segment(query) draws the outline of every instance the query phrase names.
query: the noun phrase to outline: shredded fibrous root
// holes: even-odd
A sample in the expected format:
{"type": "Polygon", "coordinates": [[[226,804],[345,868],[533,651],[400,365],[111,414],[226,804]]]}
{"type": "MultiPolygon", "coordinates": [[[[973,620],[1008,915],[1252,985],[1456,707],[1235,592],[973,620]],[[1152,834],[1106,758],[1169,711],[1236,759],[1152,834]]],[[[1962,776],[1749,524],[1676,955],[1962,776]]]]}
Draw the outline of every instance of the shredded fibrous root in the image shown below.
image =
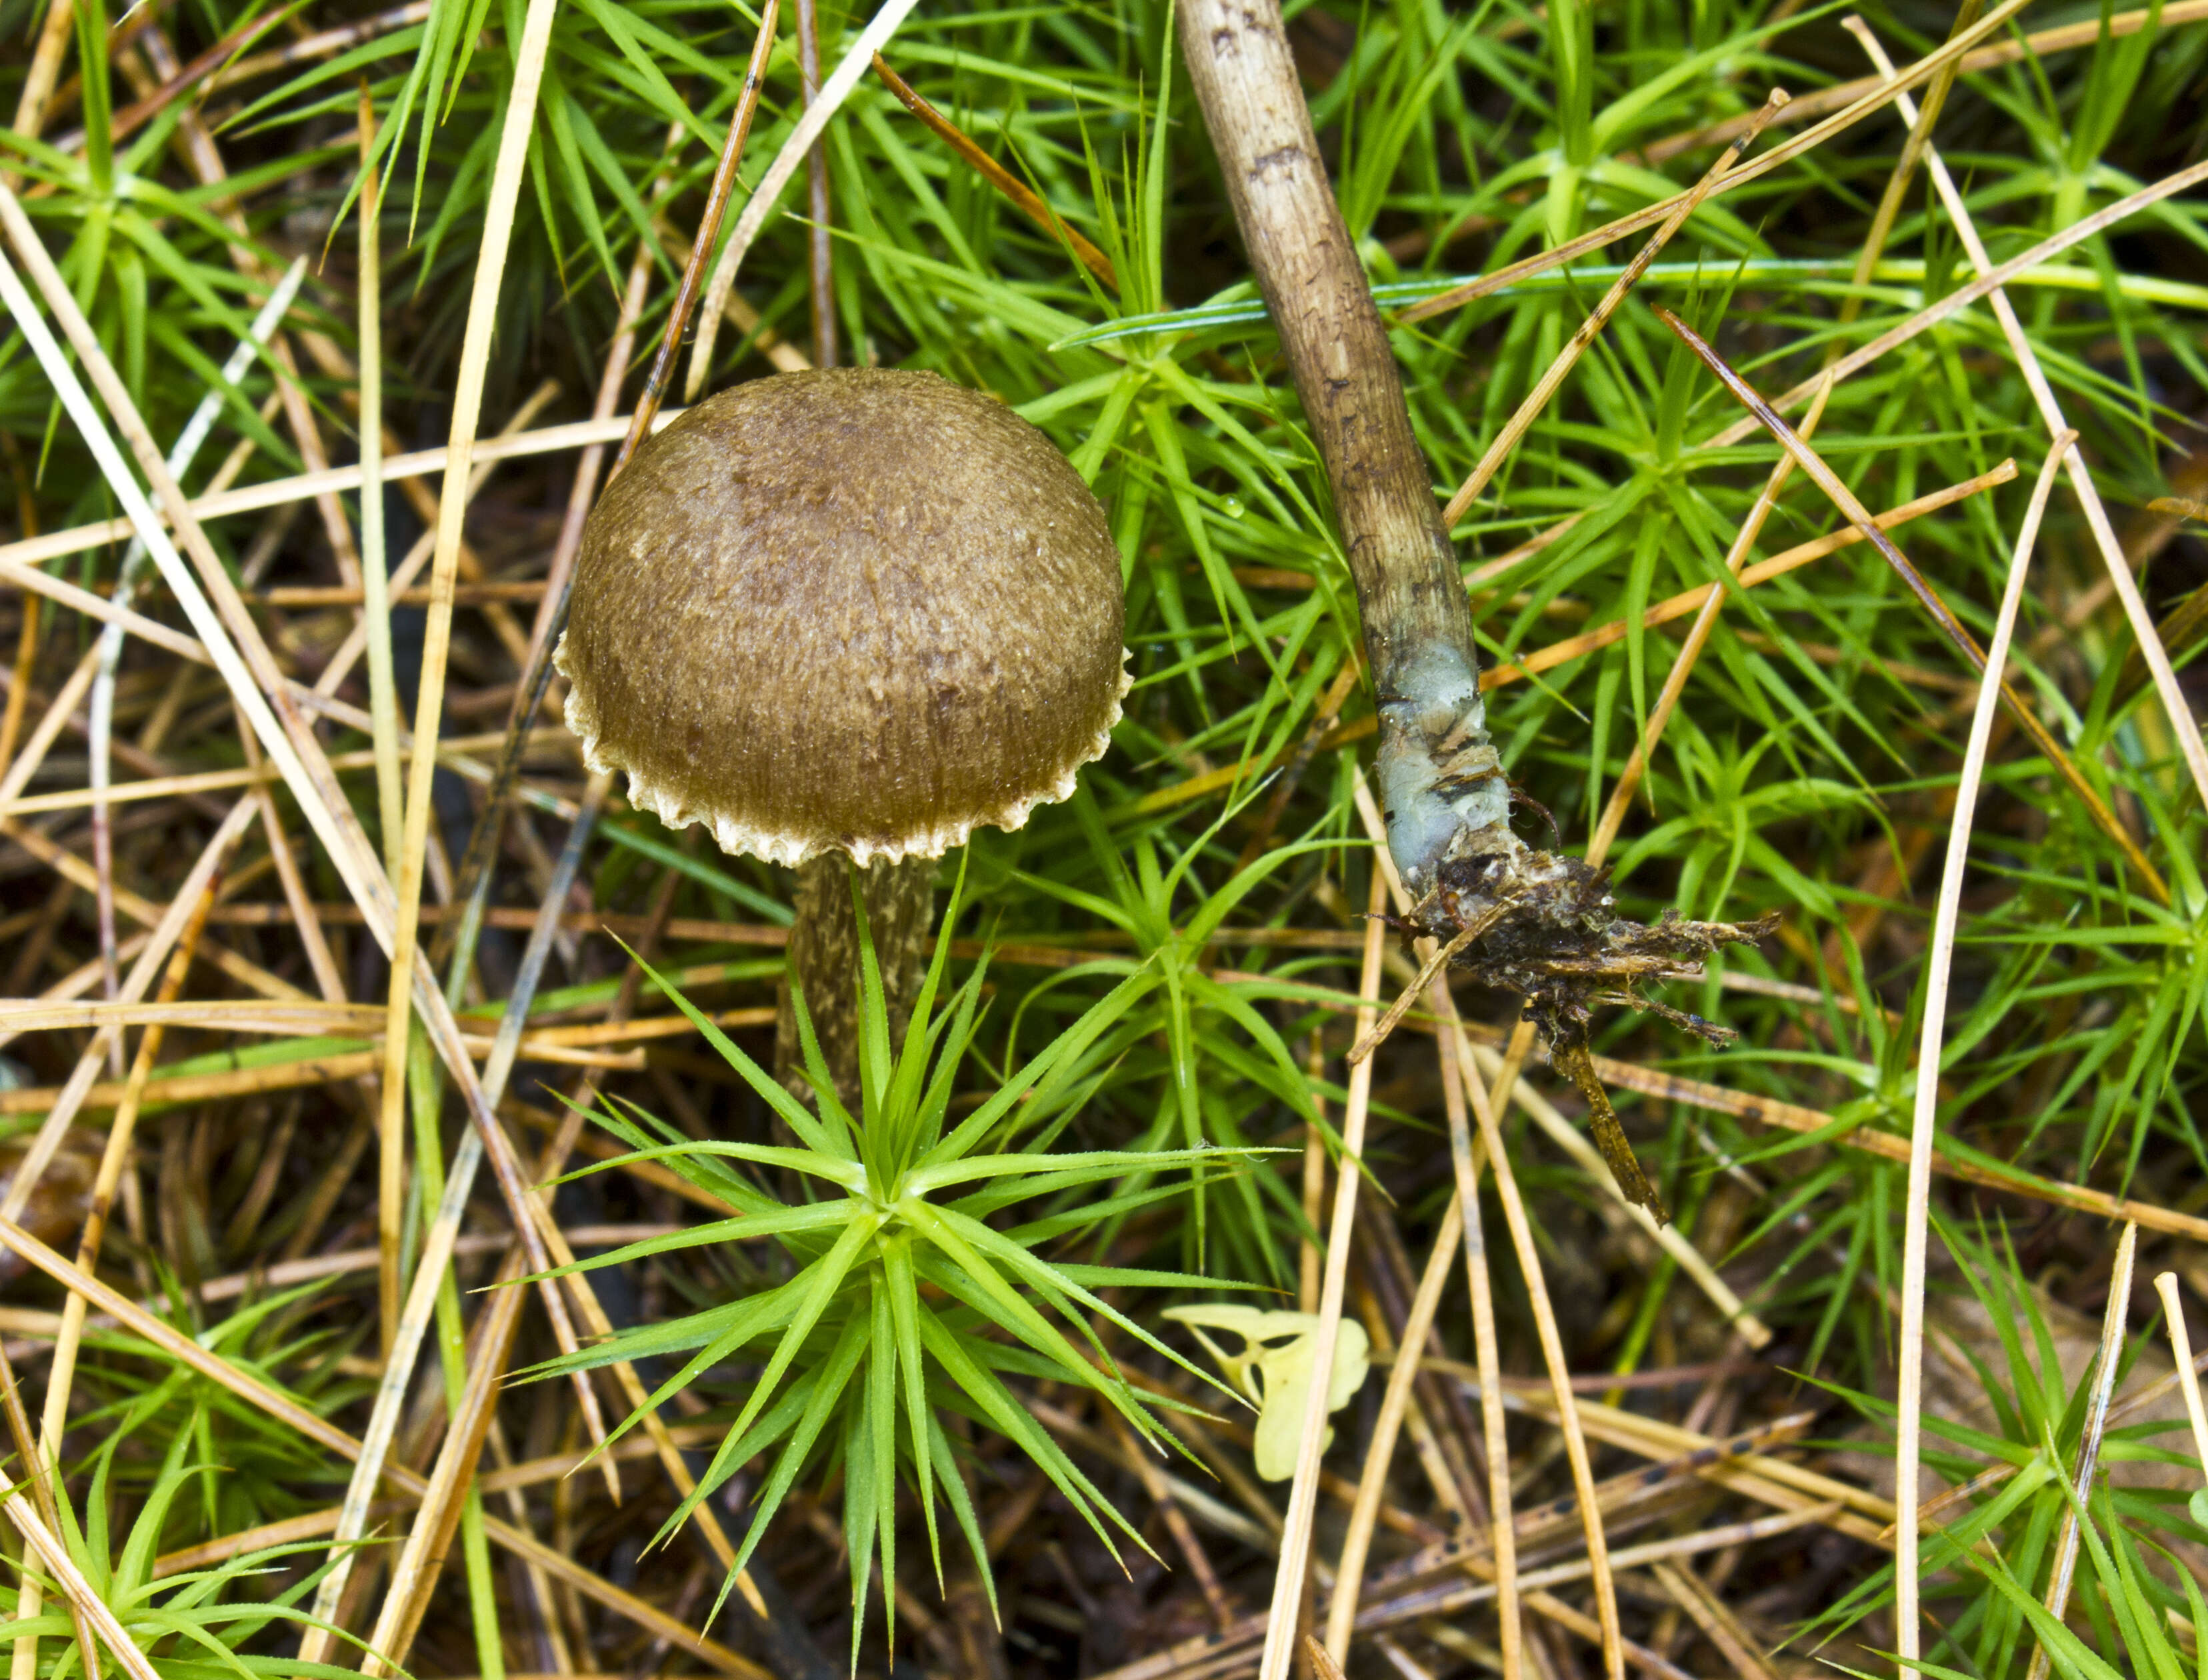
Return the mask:
{"type": "Polygon", "coordinates": [[[1652,984],[1701,979],[1705,958],[1722,946],[1760,940],[1777,930],[1777,914],[1741,923],[1689,921],[1671,911],[1654,924],[1638,923],[1617,914],[1609,870],[1530,848],[1498,825],[1466,835],[1457,853],[1437,867],[1434,888],[1411,910],[1407,931],[1456,947],[1451,965],[1483,984],[1516,993],[1549,1043],[1552,1065],[1575,1084],[1588,1105],[1591,1131],[1622,1192],[1660,1221],[1666,1217],[1660,1198],[1637,1160],[1594,1070],[1588,1048],[1588,1025],[1597,1005],[1615,1005],[1653,1012],[1714,1045],[1737,1037],[1731,1029],[1648,999],[1641,988],[1652,984]]]}

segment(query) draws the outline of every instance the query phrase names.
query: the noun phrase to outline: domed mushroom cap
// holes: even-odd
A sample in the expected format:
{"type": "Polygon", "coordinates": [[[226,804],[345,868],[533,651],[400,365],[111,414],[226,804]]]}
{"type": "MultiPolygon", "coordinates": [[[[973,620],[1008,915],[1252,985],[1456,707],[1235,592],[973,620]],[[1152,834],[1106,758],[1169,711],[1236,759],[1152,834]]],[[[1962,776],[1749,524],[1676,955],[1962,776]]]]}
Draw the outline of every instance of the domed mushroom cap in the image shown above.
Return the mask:
{"type": "Polygon", "coordinates": [[[572,685],[566,713],[593,770],[627,771],[631,801],[674,826],[707,823],[723,849],[791,865],[838,848],[861,863],[939,855],[983,824],[1016,830],[1035,806],[1067,797],[1080,766],[1102,754],[1127,687],[1120,561],[1099,503],[1065,458],[1043,434],[995,400],[929,374],[840,369],[779,375],[742,385],[698,405],[643,445],[601,500],[585,528],[568,628],[555,658],[572,685]]]}

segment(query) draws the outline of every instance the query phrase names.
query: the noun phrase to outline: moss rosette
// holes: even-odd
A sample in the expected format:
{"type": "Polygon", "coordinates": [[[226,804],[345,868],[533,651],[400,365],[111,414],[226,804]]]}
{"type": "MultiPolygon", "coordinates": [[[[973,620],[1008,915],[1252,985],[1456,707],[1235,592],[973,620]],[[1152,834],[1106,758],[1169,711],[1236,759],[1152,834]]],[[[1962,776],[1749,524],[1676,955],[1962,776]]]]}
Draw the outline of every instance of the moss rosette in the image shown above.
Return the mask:
{"type": "Polygon", "coordinates": [[[838,849],[862,865],[939,855],[987,825],[1017,831],[1036,807],[1070,796],[1080,768],[1104,753],[1129,687],[1120,559],[1101,505],[1055,444],[998,400],[932,375],[859,368],[777,375],[735,387],[699,404],[643,444],[591,513],[579,555],[571,620],[555,660],[570,683],[566,717],[592,771],[627,774],[630,802],[676,829],[702,822],[724,849],[791,866],[838,849]]]}

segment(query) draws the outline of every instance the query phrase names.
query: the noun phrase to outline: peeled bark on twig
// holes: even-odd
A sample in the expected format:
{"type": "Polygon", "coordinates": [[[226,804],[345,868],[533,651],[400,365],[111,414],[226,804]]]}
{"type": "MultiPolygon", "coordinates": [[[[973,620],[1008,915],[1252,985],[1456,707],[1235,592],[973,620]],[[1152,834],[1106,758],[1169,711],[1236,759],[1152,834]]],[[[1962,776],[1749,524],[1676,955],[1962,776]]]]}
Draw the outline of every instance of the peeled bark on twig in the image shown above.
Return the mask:
{"type": "Polygon", "coordinates": [[[1245,245],[1329,480],[1341,537],[1357,591],[1379,721],[1376,776],[1389,851],[1413,900],[1407,931],[1461,945],[1454,965],[1521,996],[1559,1051],[1599,1119],[1596,1137],[1626,1193],[1662,1217],[1660,1203],[1626,1144],[1586,1059],[1587,1019],[1601,1002],[1650,1009],[1713,1041],[1731,1037],[1727,1029],[1649,1002],[1638,990],[1648,982],[1697,977],[1711,950],[1767,934],[1776,920],[1743,926],[1666,919],[1647,927],[1617,916],[1606,871],[1527,846],[1508,826],[1513,793],[1486,729],[1469,603],[1367,278],[1327,180],[1276,0],[1183,0],[1178,12],[1181,45],[1245,245]]]}
{"type": "Polygon", "coordinates": [[[1406,405],[1391,348],[1317,148],[1276,0],[1185,0],[1178,12],[1182,47],[1253,268],[1275,321],[1329,482],[1344,547],[1359,596],[1380,718],[1377,771],[1391,851],[1414,897],[1431,891],[1438,867],[1467,835],[1507,831],[1509,791],[1485,728],[1470,606],[1406,405]]]}

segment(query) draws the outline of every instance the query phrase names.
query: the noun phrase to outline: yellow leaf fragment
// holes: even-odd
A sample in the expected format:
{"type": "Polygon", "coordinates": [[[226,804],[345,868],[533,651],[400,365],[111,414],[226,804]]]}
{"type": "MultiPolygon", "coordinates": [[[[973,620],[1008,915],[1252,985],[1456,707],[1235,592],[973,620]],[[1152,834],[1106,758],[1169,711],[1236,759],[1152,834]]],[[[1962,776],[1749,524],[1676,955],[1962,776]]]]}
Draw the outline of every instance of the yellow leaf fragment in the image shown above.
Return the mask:
{"type": "MultiPolygon", "coordinates": [[[[1304,1413],[1316,1373],[1317,1314],[1233,1305],[1204,1305],[1167,1309],[1165,1317],[1187,1324],[1220,1366],[1227,1381],[1260,1410],[1255,1433],[1255,1468],[1261,1479],[1282,1480],[1293,1476],[1304,1413]],[[1204,1334],[1204,1326],[1224,1331],[1241,1340],[1242,1349],[1231,1354],[1204,1334]]],[[[1362,1325],[1347,1318],[1339,1326],[1328,1388],[1326,1409],[1330,1414],[1344,1407],[1365,1380],[1370,1368],[1369,1338],[1362,1325]]],[[[1331,1445],[1333,1431],[1328,1428],[1321,1449],[1331,1445]]]]}

